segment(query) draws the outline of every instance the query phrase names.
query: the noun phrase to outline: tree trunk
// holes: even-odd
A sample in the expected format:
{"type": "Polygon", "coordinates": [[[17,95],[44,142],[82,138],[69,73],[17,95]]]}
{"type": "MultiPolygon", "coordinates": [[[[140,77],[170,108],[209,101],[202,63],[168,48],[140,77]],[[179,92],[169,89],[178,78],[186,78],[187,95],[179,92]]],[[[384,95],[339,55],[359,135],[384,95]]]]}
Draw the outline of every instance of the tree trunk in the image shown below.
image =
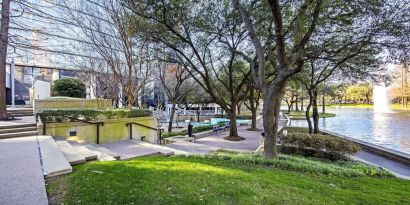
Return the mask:
{"type": "Polygon", "coordinates": [[[281,85],[278,85],[274,91],[265,91],[263,98],[263,115],[264,137],[264,154],[266,158],[273,158],[277,157],[277,134],[279,122],[279,117],[281,102],[283,98],[284,94],[284,90],[285,84],[281,85]]]}
{"type": "Polygon", "coordinates": [[[299,111],[298,100],[299,100],[298,97],[299,99],[298,95],[296,95],[295,100],[296,100],[295,103],[296,110],[294,111],[299,111]]]}
{"type": "Polygon", "coordinates": [[[236,110],[234,105],[232,108],[233,108],[231,112],[229,113],[230,123],[230,130],[229,137],[234,137],[232,138],[238,137],[237,124],[236,118],[237,116],[236,110]]]}
{"type": "Polygon", "coordinates": [[[176,104],[174,103],[173,102],[170,115],[168,128],[168,132],[172,132],[173,121],[175,113],[175,110],[176,104]]]}
{"type": "Polygon", "coordinates": [[[313,132],[314,134],[318,134],[319,132],[319,125],[318,127],[319,121],[319,116],[317,100],[318,93],[317,88],[315,88],[312,90],[313,94],[312,106],[313,108],[312,116],[313,120],[313,132]]]}
{"type": "Polygon", "coordinates": [[[303,103],[304,99],[302,97],[301,99],[301,106],[300,110],[303,111],[304,111],[303,103]]]}
{"type": "Polygon", "coordinates": [[[325,108],[326,103],[325,100],[325,92],[323,92],[322,97],[322,112],[324,115],[326,111],[325,108]]]}
{"type": "Polygon", "coordinates": [[[241,103],[238,103],[237,108],[237,114],[239,115],[241,112],[241,103]]]}
{"type": "Polygon", "coordinates": [[[253,109],[251,110],[252,116],[251,129],[254,130],[256,130],[257,129],[256,124],[257,113],[257,109],[253,109]]]}
{"type": "Polygon", "coordinates": [[[313,132],[313,128],[310,116],[310,109],[312,105],[313,98],[313,94],[311,90],[308,91],[309,97],[309,102],[306,108],[305,115],[306,119],[308,124],[309,134],[312,134],[313,132]]]}
{"type": "Polygon", "coordinates": [[[200,115],[201,113],[199,109],[197,112],[197,122],[200,122],[200,115]]]}
{"type": "Polygon", "coordinates": [[[2,3],[1,23],[0,34],[0,120],[4,120],[9,118],[8,117],[6,105],[6,66],[7,51],[8,41],[9,20],[10,8],[10,0],[3,0],[2,3]]]}

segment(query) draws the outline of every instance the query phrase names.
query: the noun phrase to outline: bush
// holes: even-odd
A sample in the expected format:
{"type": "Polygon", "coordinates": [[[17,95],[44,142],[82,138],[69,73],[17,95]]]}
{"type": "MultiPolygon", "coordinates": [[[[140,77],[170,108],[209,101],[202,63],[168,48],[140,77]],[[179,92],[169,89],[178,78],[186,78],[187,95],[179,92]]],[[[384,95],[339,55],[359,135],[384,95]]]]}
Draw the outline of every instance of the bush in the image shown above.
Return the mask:
{"type": "Polygon", "coordinates": [[[220,151],[211,154],[203,155],[190,155],[185,157],[197,159],[215,159],[224,163],[224,161],[238,164],[252,164],[262,166],[266,166],[270,168],[274,168],[296,172],[305,173],[327,175],[350,177],[361,177],[365,176],[380,177],[393,177],[390,173],[378,167],[363,164],[363,163],[352,161],[340,161],[332,162],[324,160],[320,160],[311,158],[307,158],[299,156],[295,156],[280,154],[278,158],[274,159],[268,159],[263,156],[246,153],[237,153],[226,151],[220,151]]]}
{"type": "Polygon", "coordinates": [[[348,154],[352,154],[360,150],[360,147],[354,143],[344,139],[337,137],[329,135],[321,134],[311,134],[299,132],[289,132],[285,138],[283,135],[279,136],[282,145],[280,149],[283,153],[300,154],[307,156],[311,156],[333,160],[345,159],[348,154]]]}
{"type": "Polygon", "coordinates": [[[54,81],[52,88],[52,96],[64,96],[68,97],[85,98],[86,96],[86,88],[85,84],[81,81],[77,79],[71,78],[65,78],[54,81]]]}
{"type": "Polygon", "coordinates": [[[108,110],[97,110],[86,109],[82,110],[44,110],[38,114],[42,122],[51,123],[57,123],[74,121],[77,119],[91,121],[109,119],[115,119],[128,118],[141,117],[152,116],[152,112],[150,110],[140,109],[124,110],[126,109],[108,110]]]}
{"type": "MultiPolygon", "coordinates": [[[[163,139],[164,138],[176,136],[181,135],[187,135],[188,133],[187,129],[182,130],[177,132],[167,132],[162,134],[163,139]]],[[[213,125],[202,125],[204,126],[199,126],[193,127],[193,133],[197,133],[213,129],[213,125]]]]}
{"type": "MultiPolygon", "coordinates": [[[[250,115],[237,115],[236,119],[252,119],[252,116],[250,115]]],[[[217,118],[229,118],[229,115],[225,114],[225,115],[220,114],[216,114],[212,117],[217,118]]]]}

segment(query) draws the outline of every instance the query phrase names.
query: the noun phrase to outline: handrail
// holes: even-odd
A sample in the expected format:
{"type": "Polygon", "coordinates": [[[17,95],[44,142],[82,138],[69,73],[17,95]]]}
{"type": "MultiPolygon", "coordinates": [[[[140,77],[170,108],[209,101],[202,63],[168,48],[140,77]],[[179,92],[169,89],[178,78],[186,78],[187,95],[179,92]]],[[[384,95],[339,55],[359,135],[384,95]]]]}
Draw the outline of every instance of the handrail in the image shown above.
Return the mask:
{"type": "Polygon", "coordinates": [[[138,125],[149,129],[157,131],[158,135],[158,139],[157,144],[161,144],[162,140],[162,133],[164,130],[165,129],[160,129],[152,127],[142,124],[135,122],[130,122],[126,123],[126,126],[129,127],[129,138],[132,139],[132,124],[138,125]]]}
{"type": "Polygon", "coordinates": [[[66,117],[72,120],[75,120],[81,122],[90,124],[94,124],[98,126],[96,126],[97,130],[96,129],[97,133],[95,134],[97,134],[96,139],[96,144],[99,144],[100,133],[99,130],[99,125],[104,126],[104,122],[93,122],[85,120],[83,120],[76,118],[70,117],[66,117]]]}
{"type": "Polygon", "coordinates": [[[130,122],[126,123],[126,126],[130,125],[128,124],[133,124],[137,125],[150,129],[157,131],[161,130],[160,129],[152,127],[142,124],[135,122],[130,122]]]}
{"type": "MultiPolygon", "coordinates": [[[[85,120],[83,120],[76,118],[71,117],[62,115],[62,117],[65,117],[71,120],[73,120],[85,123],[91,124],[95,124],[97,129],[96,132],[97,130],[96,143],[99,144],[99,139],[100,135],[99,128],[100,124],[102,126],[104,126],[104,122],[93,122],[85,120]]],[[[45,122],[42,120],[41,120],[43,125],[43,135],[46,135],[46,122],[45,122]]],[[[38,114],[40,114],[39,112],[38,114]]],[[[43,118],[39,118],[41,119],[43,118]]]]}

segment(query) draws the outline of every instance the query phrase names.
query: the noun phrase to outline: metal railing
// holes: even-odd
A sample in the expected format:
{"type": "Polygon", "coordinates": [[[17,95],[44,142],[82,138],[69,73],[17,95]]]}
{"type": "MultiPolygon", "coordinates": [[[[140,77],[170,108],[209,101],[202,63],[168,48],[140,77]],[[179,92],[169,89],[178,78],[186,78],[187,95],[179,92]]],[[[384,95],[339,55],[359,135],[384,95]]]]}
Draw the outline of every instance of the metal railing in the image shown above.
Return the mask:
{"type": "Polygon", "coordinates": [[[157,131],[158,141],[157,139],[157,144],[161,144],[162,140],[162,134],[164,130],[165,129],[161,129],[148,126],[140,123],[134,122],[130,122],[126,123],[126,126],[129,127],[129,139],[132,139],[132,126],[133,124],[136,125],[147,128],[153,130],[157,131]]]}
{"type": "MultiPolygon", "coordinates": [[[[96,136],[97,134],[96,139],[96,143],[99,144],[100,138],[99,140],[100,136],[100,132],[99,131],[100,125],[103,126],[104,126],[104,122],[93,122],[89,121],[76,118],[65,116],[61,116],[67,118],[73,121],[81,122],[91,124],[95,124],[96,126],[96,136]]],[[[43,126],[43,135],[46,135],[46,122],[45,122],[42,120],[41,119],[43,126]]]]}

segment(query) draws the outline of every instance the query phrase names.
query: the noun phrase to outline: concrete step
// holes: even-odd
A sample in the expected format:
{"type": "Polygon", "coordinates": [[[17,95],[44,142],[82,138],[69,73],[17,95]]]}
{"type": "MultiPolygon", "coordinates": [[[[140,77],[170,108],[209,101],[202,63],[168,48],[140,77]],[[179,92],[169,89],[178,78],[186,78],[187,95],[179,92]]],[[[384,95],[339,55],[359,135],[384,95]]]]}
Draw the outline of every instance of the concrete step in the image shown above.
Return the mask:
{"type": "Polygon", "coordinates": [[[89,149],[85,146],[81,144],[76,141],[74,141],[68,140],[70,141],[66,141],[72,146],[77,149],[78,154],[79,154],[85,158],[87,160],[85,161],[97,160],[98,156],[98,153],[89,149]]]}
{"type": "Polygon", "coordinates": [[[120,155],[120,159],[123,160],[139,157],[149,156],[156,155],[160,155],[161,151],[158,149],[149,147],[142,145],[136,141],[132,140],[119,140],[121,141],[110,142],[102,144],[100,145],[102,146],[109,150],[120,155]]]}
{"type": "Polygon", "coordinates": [[[61,150],[57,144],[51,136],[47,136],[41,135],[42,136],[37,136],[38,143],[41,156],[41,160],[43,169],[43,173],[45,177],[51,177],[60,175],[70,173],[72,172],[72,168],[68,161],[61,150]]]}
{"type": "MultiPolygon", "coordinates": [[[[115,159],[116,160],[120,160],[120,155],[102,146],[101,145],[89,142],[84,142],[86,141],[82,142],[79,143],[84,144],[84,145],[91,150],[104,153],[109,156],[115,159]]],[[[99,158],[97,159],[101,161],[101,160],[99,158]]],[[[102,161],[106,161],[104,160],[103,160],[102,161]]]]}
{"type": "Polygon", "coordinates": [[[0,134],[11,133],[21,132],[32,131],[37,131],[37,127],[33,126],[29,126],[31,127],[24,127],[16,128],[0,129],[0,134]]]}
{"type": "Polygon", "coordinates": [[[24,124],[18,124],[12,125],[0,126],[0,130],[5,129],[19,128],[26,127],[37,127],[37,124],[35,123],[26,123],[24,124]]]}
{"type": "Polygon", "coordinates": [[[38,132],[36,131],[25,131],[27,132],[22,132],[10,133],[6,133],[0,134],[0,139],[13,138],[20,137],[33,136],[38,135],[38,132]]]}
{"type": "Polygon", "coordinates": [[[70,165],[74,165],[81,164],[85,163],[86,161],[85,157],[84,157],[79,154],[78,155],[78,150],[65,140],[56,140],[56,143],[59,147],[70,164],[70,165]]]}
{"type": "Polygon", "coordinates": [[[84,144],[82,145],[88,148],[88,149],[97,153],[97,160],[100,161],[114,161],[119,159],[120,158],[119,155],[115,154],[113,155],[117,157],[118,158],[115,158],[111,155],[106,152],[112,153],[114,153],[104,148],[94,146],[93,144],[84,144]]]}

